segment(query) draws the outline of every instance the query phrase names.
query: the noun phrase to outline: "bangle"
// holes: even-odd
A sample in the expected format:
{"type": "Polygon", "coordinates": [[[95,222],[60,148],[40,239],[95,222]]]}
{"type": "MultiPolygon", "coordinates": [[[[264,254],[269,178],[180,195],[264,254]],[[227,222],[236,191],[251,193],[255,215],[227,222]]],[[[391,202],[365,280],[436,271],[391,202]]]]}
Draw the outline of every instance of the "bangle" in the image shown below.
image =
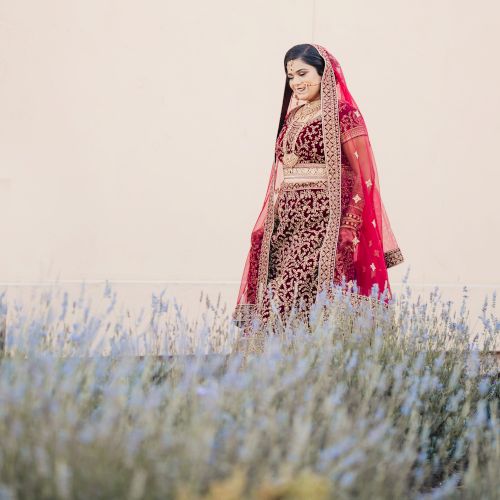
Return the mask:
{"type": "Polygon", "coordinates": [[[338,227],[343,228],[347,228],[351,229],[355,231],[359,230],[358,229],[356,226],[348,224],[349,223],[346,223],[341,225],[338,227]]]}
{"type": "Polygon", "coordinates": [[[362,221],[361,217],[351,213],[348,213],[342,218],[341,223],[341,227],[350,227],[354,229],[358,229],[361,225],[362,221]]]}

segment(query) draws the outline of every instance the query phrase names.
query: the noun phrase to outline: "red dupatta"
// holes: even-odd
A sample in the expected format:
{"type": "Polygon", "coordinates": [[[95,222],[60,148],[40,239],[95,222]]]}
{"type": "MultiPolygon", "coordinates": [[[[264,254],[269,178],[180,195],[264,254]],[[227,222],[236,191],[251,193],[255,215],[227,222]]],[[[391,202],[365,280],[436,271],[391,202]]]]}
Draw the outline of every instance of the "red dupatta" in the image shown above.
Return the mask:
{"type": "MultiPolygon", "coordinates": [[[[322,128],[327,178],[329,205],[329,219],[319,258],[318,292],[325,290],[329,298],[333,298],[335,286],[340,284],[333,281],[339,236],[339,229],[342,223],[341,188],[341,147],[347,156],[355,174],[355,181],[353,194],[361,221],[356,239],[354,256],[356,273],[356,279],[351,295],[387,304],[392,297],[387,269],[404,261],[393,233],[381,198],[376,164],[365,122],[354,99],[349,92],[339,63],[325,48],[317,44],[312,44],[324,59],[325,65],[321,81],[322,128]],[[355,125],[342,135],[339,118],[339,101],[344,101],[354,113],[355,125]]],[[[250,247],[245,264],[235,307],[232,317],[237,326],[241,326],[253,319],[258,312],[267,288],[270,241],[274,226],[274,207],[282,180],[282,164],[277,159],[275,147],[275,157],[272,165],[264,201],[250,238],[250,247]]],[[[278,138],[286,117],[299,103],[293,104],[291,88],[286,77],[281,116],[277,134],[278,138]]]]}

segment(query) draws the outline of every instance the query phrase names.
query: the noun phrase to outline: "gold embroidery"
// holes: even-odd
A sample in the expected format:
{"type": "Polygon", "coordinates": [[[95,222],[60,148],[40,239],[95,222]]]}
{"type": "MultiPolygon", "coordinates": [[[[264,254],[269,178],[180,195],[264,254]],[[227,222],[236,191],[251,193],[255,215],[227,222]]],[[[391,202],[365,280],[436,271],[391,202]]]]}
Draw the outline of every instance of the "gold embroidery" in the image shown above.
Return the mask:
{"type": "MultiPolygon", "coordinates": [[[[257,284],[257,302],[259,307],[262,304],[263,298],[266,292],[267,284],[269,257],[271,235],[274,227],[275,215],[274,209],[276,193],[273,189],[272,195],[268,199],[266,210],[267,210],[263,236],[259,258],[259,266],[257,284]]],[[[273,179],[271,181],[272,185],[275,186],[276,171],[274,171],[273,179]]]]}
{"type": "Polygon", "coordinates": [[[232,318],[236,326],[240,327],[252,321],[256,311],[256,304],[249,304],[243,303],[245,304],[238,304],[235,308],[232,314],[232,318]]]}
{"type": "Polygon", "coordinates": [[[341,142],[343,143],[355,137],[362,135],[367,135],[367,130],[365,126],[364,125],[360,125],[346,131],[341,134],[341,142]]]}
{"type": "MultiPolygon", "coordinates": [[[[270,242],[276,214],[275,207],[276,191],[273,189],[266,208],[266,218],[263,237],[259,259],[259,269],[257,283],[257,303],[261,307],[267,288],[268,268],[269,260],[270,242]]],[[[316,113],[312,113],[308,120],[299,126],[295,124],[294,117],[298,108],[291,113],[290,120],[290,126],[285,133],[283,146],[289,141],[288,135],[290,134],[293,138],[293,148],[294,150],[299,131],[308,124],[317,118],[316,113]]],[[[339,198],[338,203],[338,212],[340,215],[340,177],[338,181],[339,198]]],[[[275,187],[276,173],[275,171],[271,184],[275,187]]],[[[338,163],[340,166],[340,144],[339,147],[339,158],[338,163]]],[[[333,246],[331,242],[328,247],[332,250],[333,246]]],[[[337,123],[338,121],[338,109],[334,108],[337,113],[337,123]]],[[[334,97],[336,100],[336,91],[334,90],[334,97]]],[[[328,258],[328,251],[325,257],[328,258]]],[[[321,114],[321,108],[318,113],[321,114]]]]}
{"type": "MultiPolygon", "coordinates": [[[[337,96],[335,75],[326,51],[321,46],[314,44],[326,63],[321,83],[322,87],[321,96],[322,131],[325,159],[329,214],[323,242],[319,251],[318,266],[318,291],[326,289],[327,295],[331,297],[332,288],[331,287],[335,274],[337,254],[337,247],[342,209],[341,202],[341,133],[339,117],[339,104],[337,96]]],[[[267,202],[263,236],[259,260],[259,267],[257,285],[257,297],[258,308],[260,308],[266,295],[269,270],[269,258],[271,237],[274,229],[275,213],[274,207],[276,192],[273,188],[267,202]]],[[[293,138],[294,147],[299,131],[302,127],[292,126],[285,132],[293,138]]],[[[274,171],[271,183],[275,186],[276,172],[274,171]]],[[[294,183],[283,183],[284,190],[294,183]]],[[[315,119],[314,115],[311,120],[315,119]]]]}
{"type": "Polygon", "coordinates": [[[322,79],[322,108],[323,112],[322,127],[324,150],[327,167],[327,177],[329,200],[329,218],[325,236],[320,252],[318,278],[318,287],[320,291],[327,289],[327,295],[331,295],[331,284],[333,280],[336,260],[336,250],[340,226],[341,208],[341,153],[340,132],[339,113],[335,74],[329,60],[328,55],[321,46],[313,44],[325,61],[325,67],[322,79]]]}
{"type": "MultiPolygon", "coordinates": [[[[321,107],[318,110],[314,109],[312,113],[304,115],[301,112],[305,105],[301,105],[292,112],[282,143],[283,153],[283,164],[288,167],[292,167],[298,163],[301,157],[295,153],[297,139],[302,129],[310,123],[318,118],[318,112],[321,116],[321,107]],[[289,148],[290,152],[286,152],[289,148]]],[[[320,102],[314,106],[320,106],[320,102]]]]}
{"type": "Polygon", "coordinates": [[[327,189],[327,180],[321,180],[319,181],[310,181],[302,183],[287,183],[286,185],[284,182],[280,188],[280,191],[285,191],[299,189],[305,189],[309,188],[316,189],[327,189]]]}
{"type": "Polygon", "coordinates": [[[326,179],[326,164],[316,163],[302,163],[296,165],[293,167],[284,167],[283,171],[284,177],[284,182],[289,182],[293,181],[302,180],[306,181],[310,179],[313,180],[317,178],[322,179],[326,179]]]}
{"type": "MultiPolygon", "coordinates": [[[[341,163],[341,150],[340,143],[360,135],[366,135],[367,131],[357,111],[348,118],[349,123],[360,123],[343,133],[346,123],[339,124],[339,104],[337,98],[336,81],[327,52],[321,47],[314,44],[325,61],[325,69],[322,81],[321,101],[323,119],[321,119],[326,175],[322,180],[300,183],[301,189],[307,186],[316,188],[321,187],[328,202],[329,216],[324,218],[326,226],[323,242],[318,249],[319,255],[318,264],[318,288],[326,286],[329,291],[333,276],[337,274],[336,262],[342,267],[343,257],[336,252],[339,233],[341,212],[341,181],[344,174],[341,163]],[[353,116],[360,118],[360,120],[353,120],[353,116]]],[[[275,213],[270,205],[285,191],[294,189],[293,182],[282,183],[279,190],[273,188],[267,202],[259,264],[257,283],[257,304],[243,304],[241,315],[253,316],[262,305],[263,298],[267,290],[269,271],[270,244],[275,224],[275,213]]],[[[301,130],[307,123],[300,126],[291,119],[285,131],[287,142],[292,142],[294,152],[297,139],[301,130]]],[[[402,256],[399,249],[383,254],[387,262],[402,263],[402,256]]],[[[300,155],[295,154],[288,158],[292,164],[286,165],[287,168],[296,166],[300,161],[300,155]]],[[[276,170],[274,170],[271,181],[271,188],[276,186],[276,170]]],[[[370,297],[362,295],[358,299],[373,301],[370,297]]],[[[283,286],[283,279],[276,279],[277,286],[283,286]]],[[[290,168],[285,175],[297,173],[294,169],[290,168]]],[[[305,203],[303,208],[305,214],[310,209],[305,203]]],[[[356,238],[352,241],[356,245],[360,241],[356,238]]],[[[368,180],[366,184],[369,188],[372,182],[368,180]]],[[[371,240],[367,246],[372,246],[371,240]]],[[[294,116],[292,111],[290,118],[294,116]]]]}
{"type": "MultiPolygon", "coordinates": [[[[271,238],[272,244],[269,256],[269,280],[267,284],[273,300],[282,317],[290,312],[293,306],[299,306],[301,300],[306,308],[311,305],[316,295],[317,289],[317,279],[319,263],[319,254],[326,230],[328,218],[328,203],[327,182],[323,181],[315,183],[294,183],[282,186],[281,196],[278,200],[278,221],[271,238]],[[317,188],[322,185],[321,189],[317,188]]],[[[259,312],[263,320],[267,322],[271,314],[272,309],[267,289],[259,312]]]]}
{"type": "Polygon", "coordinates": [[[340,227],[349,227],[353,229],[359,229],[362,223],[362,217],[357,215],[353,213],[347,212],[342,218],[340,227]]]}
{"type": "Polygon", "coordinates": [[[394,249],[384,253],[384,257],[387,269],[403,262],[404,258],[400,249],[396,248],[397,249],[394,249]]]}
{"type": "MultiPolygon", "coordinates": [[[[381,309],[385,311],[393,311],[391,305],[379,299],[353,292],[352,289],[338,289],[336,293],[340,293],[340,297],[335,297],[333,301],[333,311],[340,302],[344,303],[349,301],[356,310],[360,310],[364,306],[370,307],[372,314],[381,309]]],[[[253,334],[244,334],[239,337],[235,346],[235,352],[239,352],[243,353],[243,357],[246,361],[248,354],[262,354],[264,350],[264,345],[267,335],[264,327],[265,323],[261,323],[261,327],[255,330],[253,334]]],[[[309,321],[307,310],[303,311],[298,310],[297,319],[307,325],[309,321]]],[[[325,315],[323,320],[328,321],[328,313],[332,310],[328,304],[324,309],[325,315]]]]}
{"type": "Polygon", "coordinates": [[[243,353],[243,358],[245,362],[249,354],[262,354],[264,350],[264,344],[266,337],[266,333],[262,330],[257,330],[254,334],[250,335],[243,335],[239,337],[237,341],[233,352],[243,353]]]}

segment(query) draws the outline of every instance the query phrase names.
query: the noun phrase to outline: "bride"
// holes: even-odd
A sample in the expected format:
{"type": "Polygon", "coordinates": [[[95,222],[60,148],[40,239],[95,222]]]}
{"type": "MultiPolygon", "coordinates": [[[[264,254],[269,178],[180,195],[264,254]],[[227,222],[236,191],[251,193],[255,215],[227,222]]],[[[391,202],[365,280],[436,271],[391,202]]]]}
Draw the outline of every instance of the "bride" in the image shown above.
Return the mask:
{"type": "Polygon", "coordinates": [[[255,322],[262,327],[272,318],[271,305],[273,301],[281,317],[285,318],[296,307],[308,322],[308,311],[319,293],[325,291],[330,297],[335,285],[348,285],[354,298],[385,302],[391,298],[387,269],[404,261],[392,231],[380,194],[377,170],[365,121],[354,99],[349,92],[339,63],[325,48],[317,44],[299,44],[288,50],[284,59],[286,78],[274,158],[263,204],[251,234],[250,245],[232,318],[236,325],[244,328],[245,336],[254,330],[255,322]]]}

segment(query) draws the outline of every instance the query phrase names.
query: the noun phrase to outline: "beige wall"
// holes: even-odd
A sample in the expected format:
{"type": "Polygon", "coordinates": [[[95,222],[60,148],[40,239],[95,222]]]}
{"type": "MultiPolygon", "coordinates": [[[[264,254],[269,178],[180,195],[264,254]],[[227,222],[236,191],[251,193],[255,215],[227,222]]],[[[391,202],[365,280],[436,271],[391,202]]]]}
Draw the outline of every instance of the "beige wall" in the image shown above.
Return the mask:
{"type": "Polygon", "coordinates": [[[390,271],[391,284],[397,285],[410,265],[410,282],[423,286],[441,285],[458,294],[464,284],[471,285],[479,296],[497,287],[500,280],[496,251],[499,243],[498,189],[500,166],[495,154],[500,130],[500,73],[497,50],[500,45],[500,8],[494,0],[476,2],[473,9],[465,0],[348,2],[322,0],[194,1],[28,1],[2,2],[0,13],[0,207],[1,213],[0,282],[23,285],[42,279],[81,280],[119,280],[122,287],[186,280],[193,291],[209,281],[232,303],[248,249],[250,232],[261,205],[271,164],[284,82],[282,62],[285,51],[296,43],[315,42],[325,46],[339,59],[351,90],[364,114],[377,160],[383,199],[406,262],[390,271]]]}

